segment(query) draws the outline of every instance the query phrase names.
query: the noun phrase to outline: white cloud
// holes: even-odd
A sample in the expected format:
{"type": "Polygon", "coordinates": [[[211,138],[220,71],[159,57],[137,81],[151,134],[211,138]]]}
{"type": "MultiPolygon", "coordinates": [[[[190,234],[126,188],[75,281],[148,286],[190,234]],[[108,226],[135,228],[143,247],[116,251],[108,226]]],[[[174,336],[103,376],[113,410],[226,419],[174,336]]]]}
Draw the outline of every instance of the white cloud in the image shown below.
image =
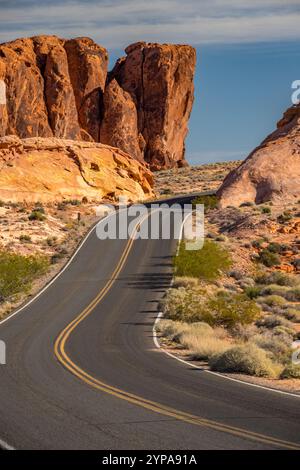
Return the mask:
{"type": "Polygon", "coordinates": [[[251,2],[242,0],[160,0],[99,1],[78,1],[74,0],[62,2],[50,1],[43,2],[23,1],[0,2],[0,22],[1,26],[0,41],[6,41],[18,37],[39,34],[56,34],[64,37],[79,36],[89,36],[98,42],[109,48],[119,48],[138,40],[189,43],[196,45],[216,43],[242,43],[295,40],[300,39],[300,9],[299,0],[251,0],[251,2]]]}

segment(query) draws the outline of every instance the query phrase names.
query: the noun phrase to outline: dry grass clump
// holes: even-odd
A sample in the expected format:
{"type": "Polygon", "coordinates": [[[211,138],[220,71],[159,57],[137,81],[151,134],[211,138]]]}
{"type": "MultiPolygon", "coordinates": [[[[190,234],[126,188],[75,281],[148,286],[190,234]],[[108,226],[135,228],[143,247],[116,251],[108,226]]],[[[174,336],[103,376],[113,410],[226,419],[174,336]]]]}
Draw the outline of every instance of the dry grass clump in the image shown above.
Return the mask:
{"type": "Polygon", "coordinates": [[[213,335],[206,336],[197,334],[197,332],[185,332],[182,336],[180,340],[181,344],[190,351],[190,355],[192,359],[197,359],[201,360],[204,359],[208,359],[214,355],[222,353],[227,350],[231,346],[230,342],[219,338],[213,335]]]}
{"type": "Polygon", "coordinates": [[[190,356],[194,359],[208,359],[214,354],[220,353],[229,348],[231,344],[229,340],[226,331],[222,328],[213,328],[205,322],[185,323],[176,321],[161,319],[157,326],[157,329],[161,335],[172,341],[178,342],[183,347],[189,351],[190,356]]]}
{"type": "Polygon", "coordinates": [[[267,377],[274,378],[278,376],[283,368],[279,365],[272,362],[265,351],[253,344],[249,343],[242,345],[233,347],[221,353],[214,356],[210,359],[209,364],[212,370],[222,372],[230,372],[243,373],[249,375],[254,375],[260,377],[267,377]]]}

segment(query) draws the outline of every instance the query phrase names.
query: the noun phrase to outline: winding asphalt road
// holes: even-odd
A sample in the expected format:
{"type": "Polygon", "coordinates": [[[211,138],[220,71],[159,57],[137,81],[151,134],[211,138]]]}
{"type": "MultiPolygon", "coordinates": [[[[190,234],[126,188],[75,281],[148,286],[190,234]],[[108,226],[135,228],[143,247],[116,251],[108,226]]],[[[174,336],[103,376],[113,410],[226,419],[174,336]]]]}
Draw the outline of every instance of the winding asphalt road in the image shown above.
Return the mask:
{"type": "Polygon", "coordinates": [[[175,240],[99,240],[93,230],[64,272],[36,299],[18,313],[0,324],[0,339],[5,341],[7,346],[7,365],[0,365],[0,438],[3,446],[21,449],[284,449],[300,449],[300,398],[249,386],[198,370],[174,360],[154,346],[152,330],[157,313],[158,302],[171,280],[171,259],[176,247],[175,240]]]}

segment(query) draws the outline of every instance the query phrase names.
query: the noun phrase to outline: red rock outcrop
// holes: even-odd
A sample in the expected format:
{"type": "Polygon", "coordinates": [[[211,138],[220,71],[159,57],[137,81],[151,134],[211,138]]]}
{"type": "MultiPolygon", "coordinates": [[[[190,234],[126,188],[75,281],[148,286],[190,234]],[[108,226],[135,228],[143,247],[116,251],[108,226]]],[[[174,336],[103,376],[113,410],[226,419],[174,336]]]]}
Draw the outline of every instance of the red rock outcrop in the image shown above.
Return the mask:
{"type": "Polygon", "coordinates": [[[285,201],[299,199],[300,193],[300,104],[290,108],[286,111],[282,119],[278,122],[276,130],[264,140],[260,146],[256,148],[240,166],[228,174],[217,193],[220,201],[220,206],[224,207],[229,205],[238,206],[243,203],[248,202],[262,203],[268,201],[284,200],[285,201]]]}
{"type": "Polygon", "coordinates": [[[184,158],[185,149],[184,143],[188,130],[187,126],[193,103],[193,80],[196,57],[195,49],[186,45],[173,45],[139,42],[127,47],[125,51],[127,55],[125,58],[119,59],[110,75],[117,80],[120,86],[131,95],[136,105],[138,117],[138,131],[143,137],[141,150],[144,154],[144,158],[150,165],[152,169],[168,168],[174,166],[182,166],[186,164],[184,158]]]}
{"type": "Polygon", "coordinates": [[[130,201],[143,200],[153,195],[152,188],[152,175],[146,165],[137,161],[127,154],[119,149],[98,143],[51,138],[34,138],[20,139],[15,136],[0,137],[0,199],[4,201],[21,202],[53,202],[73,198],[86,198],[90,201],[100,202],[104,197],[113,200],[117,200],[119,196],[127,196],[130,201]]]}
{"type": "Polygon", "coordinates": [[[61,39],[54,36],[37,36],[32,38],[21,39],[0,45],[0,136],[14,134],[22,138],[39,136],[44,137],[56,137],[101,142],[117,146],[139,160],[144,159],[153,169],[184,165],[184,142],[187,132],[187,125],[193,102],[193,78],[195,63],[195,51],[191,46],[141,43],[133,44],[126,49],[127,56],[119,60],[107,79],[108,52],[88,38],[79,38],[68,40],[61,39]],[[1,99],[5,84],[6,103],[1,99]]]}
{"type": "Polygon", "coordinates": [[[78,113],[79,123],[82,130],[82,139],[89,140],[99,141],[100,124],[102,115],[102,100],[107,74],[108,54],[105,48],[98,45],[88,38],[77,38],[65,42],[65,48],[67,53],[70,76],[74,91],[78,113]]]}
{"type": "Polygon", "coordinates": [[[137,112],[135,104],[130,94],[120,87],[114,78],[106,87],[104,95],[104,115],[101,126],[100,139],[102,143],[118,147],[138,160],[143,161],[142,145],[140,148],[140,143],[143,139],[142,135],[138,132],[137,112]]]}
{"type": "Polygon", "coordinates": [[[108,57],[106,50],[96,44],[90,38],[79,38],[71,40],[60,39],[55,36],[38,36],[30,38],[21,39],[0,45],[0,58],[5,67],[4,80],[6,87],[6,101],[7,123],[6,130],[0,120],[0,135],[14,134],[22,138],[36,136],[91,140],[99,141],[99,134],[102,104],[102,97],[106,78],[108,57]]]}

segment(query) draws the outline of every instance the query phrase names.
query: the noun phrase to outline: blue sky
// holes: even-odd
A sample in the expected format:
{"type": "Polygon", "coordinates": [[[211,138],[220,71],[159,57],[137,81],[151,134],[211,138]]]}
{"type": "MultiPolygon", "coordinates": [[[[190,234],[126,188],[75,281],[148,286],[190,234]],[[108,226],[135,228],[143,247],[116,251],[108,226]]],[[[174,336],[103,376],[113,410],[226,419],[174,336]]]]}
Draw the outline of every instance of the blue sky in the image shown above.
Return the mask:
{"type": "Polygon", "coordinates": [[[123,49],[129,44],[138,40],[192,44],[197,50],[197,66],[195,80],[195,101],[190,123],[190,132],[187,142],[186,158],[193,164],[239,158],[243,158],[274,128],[282,113],[291,103],[291,83],[300,78],[300,0],[152,0],[112,0],[71,0],[65,1],[51,0],[0,0],[0,42],[20,37],[41,34],[56,34],[62,37],[89,36],[109,50],[112,65],[117,57],[123,55],[123,49]]]}

